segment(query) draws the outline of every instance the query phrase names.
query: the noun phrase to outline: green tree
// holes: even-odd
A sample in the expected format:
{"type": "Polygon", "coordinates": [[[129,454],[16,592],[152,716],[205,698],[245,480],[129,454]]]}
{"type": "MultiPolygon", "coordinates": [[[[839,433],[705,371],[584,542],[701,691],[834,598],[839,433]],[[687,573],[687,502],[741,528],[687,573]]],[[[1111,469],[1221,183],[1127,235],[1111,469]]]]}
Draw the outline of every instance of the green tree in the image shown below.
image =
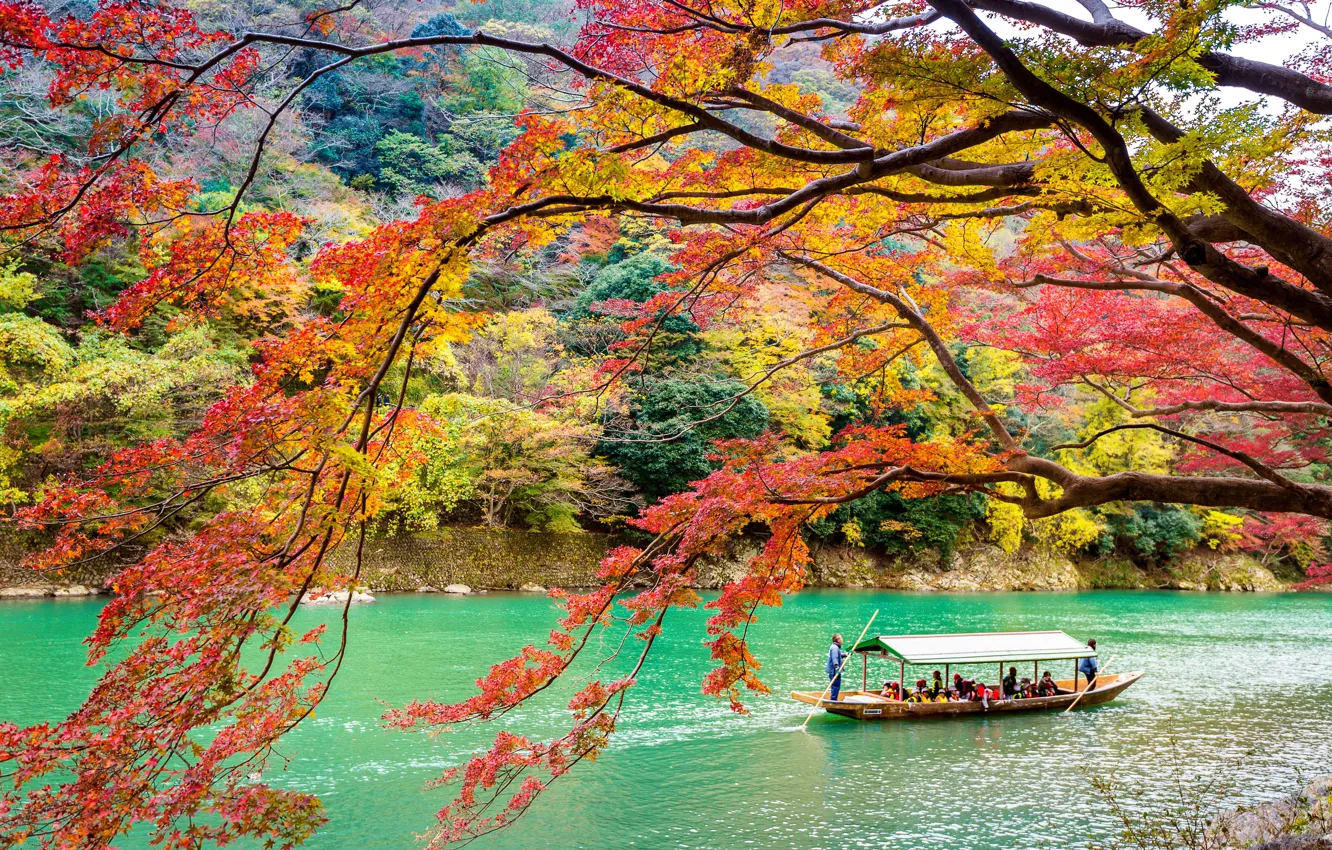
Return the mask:
{"type": "Polygon", "coordinates": [[[228,389],[245,382],[247,360],[243,351],[219,345],[205,324],[176,331],[158,352],[145,352],[132,347],[123,335],[99,331],[86,334],[77,347],[69,348],[38,320],[9,313],[8,324],[24,329],[24,341],[43,340],[47,348],[38,369],[30,353],[23,369],[13,369],[14,357],[4,357],[11,380],[0,396],[0,422],[8,446],[26,467],[30,485],[51,472],[78,470],[102,460],[117,449],[150,440],[181,435],[198,426],[207,408],[228,389]]]}
{"type": "Polygon", "coordinates": [[[895,492],[877,491],[864,498],[838,508],[830,517],[811,524],[811,535],[824,540],[856,537],[852,542],[891,554],[910,550],[933,549],[946,558],[952,553],[962,532],[986,515],[985,498],[974,495],[948,495],[919,499],[906,498],[895,492]]]}
{"type": "Polygon", "coordinates": [[[717,467],[708,457],[714,440],[730,438],[754,438],[766,430],[770,421],[766,407],[752,395],[740,397],[746,386],[732,379],[695,379],[669,378],[656,382],[630,401],[628,420],[610,419],[596,453],[621,469],[621,474],[652,502],[687,488],[691,482],[704,478],[717,467]]]}
{"type": "Polygon", "coordinates": [[[393,129],[375,144],[375,150],[381,164],[380,184],[392,194],[418,195],[423,194],[437,195],[448,183],[463,189],[474,188],[485,181],[485,169],[475,157],[468,151],[454,152],[450,143],[432,144],[417,136],[393,129]]]}
{"type": "Polygon", "coordinates": [[[526,409],[514,409],[509,402],[457,393],[428,396],[417,410],[438,424],[440,431],[416,449],[426,456],[414,484],[395,496],[395,509],[408,528],[432,528],[444,516],[471,513],[487,528],[522,525],[538,531],[575,532],[582,530],[578,517],[602,519],[632,510],[627,486],[606,462],[590,456],[596,428],[526,409]]]}

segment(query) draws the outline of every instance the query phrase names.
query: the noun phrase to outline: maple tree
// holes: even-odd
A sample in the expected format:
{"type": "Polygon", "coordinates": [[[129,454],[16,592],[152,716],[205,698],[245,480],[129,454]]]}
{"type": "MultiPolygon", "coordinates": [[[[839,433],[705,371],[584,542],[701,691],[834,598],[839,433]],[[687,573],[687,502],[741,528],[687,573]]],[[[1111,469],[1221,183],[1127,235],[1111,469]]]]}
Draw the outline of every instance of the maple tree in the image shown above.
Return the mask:
{"type": "MultiPolygon", "coordinates": [[[[457,705],[417,702],[387,714],[389,726],[414,729],[496,719],[550,688],[602,629],[630,630],[641,640],[630,676],[586,684],[570,699],[571,731],[544,743],[502,731],[491,749],[441,779],[458,785],[431,842],[461,842],[512,822],[548,783],[602,750],[671,608],[701,604],[691,585],[695,563],[761,526],[765,547],[709,606],[708,642],[717,665],[703,687],[743,711],[742,694],[765,690],[744,634],[758,609],[801,587],[809,555],[801,531],[846,504],[887,490],[905,497],[979,493],[1028,522],[1123,500],[1248,509],[1275,529],[1282,513],[1332,519],[1332,487],[1321,482],[1332,389],[1324,373],[1332,321],[1332,263],[1325,118],[1332,110],[1326,41],[1275,66],[1234,55],[1234,45],[1296,30],[1326,36],[1299,4],[1263,3],[1237,24],[1226,2],[1082,4],[1086,18],[1027,0],[931,0],[903,2],[580,0],[586,21],[573,48],[447,25],[402,38],[357,27],[356,2],[271,32],[205,31],[185,8],[143,0],[104,0],[90,16],[55,19],[30,2],[0,1],[0,65],[50,69],[49,106],[69,110],[93,92],[113,100],[93,121],[86,155],[30,157],[20,188],[0,200],[0,227],[12,242],[46,245],[70,261],[133,232],[145,275],[98,316],[110,331],[130,331],[166,303],[191,316],[316,282],[342,295],[335,311],[291,318],[256,344],[254,373],[210,408],[192,432],[144,442],[50,488],[18,520],[56,533],[33,567],[62,570],[143,540],[204,498],[228,492],[228,505],[185,536],[162,540],[119,573],[89,651],[109,668],[80,709],[59,723],[0,727],[0,843],[99,848],[141,824],[167,849],[253,836],[295,845],[320,825],[318,800],[255,780],[278,739],[315,709],[342,662],[347,617],[330,652],[320,630],[295,636],[289,624],[305,589],[351,584],[326,559],[335,546],[359,551],[368,527],[431,459],[423,448],[450,426],[404,404],[414,364],[481,325],[458,301],[474,262],[540,251],[578,227],[593,245],[605,216],[645,216],[672,228],[673,266],[642,299],[607,298],[596,309],[623,321],[584,394],[624,388],[675,321],[721,338],[747,326],[727,317],[784,287],[813,292],[800,345],[736,357],[755,373],[681,427],[701,427],[781,385],[814,357],[832,356],[845,374],[882,376],[870,405],[891,410],[929,403],[946,390],[903,383],[894,363],[935,369],[971,410],[959,432],[914,440],[904,425],[852,424],[818,452],[768,434],[716,444],[716,471],[633,520],[654,542],[611,552],[592,593],[555,593],[565,612],[547,641],[491,668],[474,697],[457,705]],[[526,112],[484,185],[459,196],[420,199],[415,214],[297,260],[301,217],[244,205],[275,131],[311,87],[358,62],[445,47],[514,56],[552,76],[577,107],[526,112]],[[192,207],[201,187],[166,166],[164,150],[244,111],[256,116],[245,177],[215,207],[192,207]],[[773,55],[814,42],[857,95],[841,117],[797,85],[765,81],[773,55]],[[1011,398],[986,398],[961,353],[978,346],[1014,352],[1026,369],[1011,398]],[[1098,413],[1076,442],[1043,446],[1022,417],[1053,405],[1098,413]],[[266,73],[273,55],[302,50],[322,62],[276,87],[266,73]],[[1108,448],[1130,468],[1108,471],[1094,453],[1108,448]],[[1163,440],[1181,452],[1171,467],[1158,462],[1163,440]]],[[[394,137],[382,152],[394,163],[419,160],[441,181],[467,171],[453,153],[394,137]]],[[[476,59],[462,73],[498,80],[476,59]]]]}

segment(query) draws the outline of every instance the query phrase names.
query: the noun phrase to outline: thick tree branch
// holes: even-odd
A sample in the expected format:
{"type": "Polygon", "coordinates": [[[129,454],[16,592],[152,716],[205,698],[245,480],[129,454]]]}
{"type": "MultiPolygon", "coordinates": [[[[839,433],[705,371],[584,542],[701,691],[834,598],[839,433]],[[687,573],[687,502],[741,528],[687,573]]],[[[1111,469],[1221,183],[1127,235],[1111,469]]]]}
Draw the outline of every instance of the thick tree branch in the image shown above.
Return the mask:
{"type": "MultiPolygon", "coordinates": [[[[1223,218],[1244,234],[1244,239],[1261,247],[1274,258],[1303,275],[1321,292],[1332,293],[1332,240],[1313,228],[1255,201],[1245,189],[1225,174],[1211,160],[1206,160],[1188,186],[1194,192],[1206,192],[1217,196],[1225,205],[1223,218]]],[[[1167,144],[1176,142],[1184,137],[1185,133],[1151,109],[1143,107],[1141,113],[1145,126],[1157,140],[1167,144]]]]}
{"type": "Polygon", "coordinates": [[[1153,195],[1137,170],[1125,140],[1095,109],[1056,89],[1029,69],[1001,37],[989,28],[963,0],[930,0],[932,5],[955,23],[986,52],[1014,87],[1034,105],[1085,129],[1104,150],[1105,160],[1125,194],[1142,215],[1157,225],[1174,243],[1176,251],[1192,269],[1215,283],[1242,295],[1263,301],[1309,321],[1321,328],[1332,330],[1332,299],[1323,293],[1312,292],[1270,274],[1266,268],[1251,269],[1231,259],[1208,242],[1195,236],[1182,221],[1153,195]]]}
{"type": "Polygon", "coordinates": [[[834,505],[857,501],[890,484],[904,482],[940,483],[954,485],[969,489],[980,489],[988,485],[1000,483],[1016,483],[1028,490],[1035,497],[1034,476],[1012,471],[999,471],[988,473],[963,474],[959,473],[941,473],[915,469],[909,466],[890,468],[857,490],[839,496],[791,498],[777,496],[771,499],[773,503],[790,505],[797,504],[834,505]]]}
{"type": "Polygon", "coordinates": [[[978,186],[1016,187],[1029,184],[1033,179],[1036,162],[1027,162],[992,165],[976,163],[966,168],[948,167],[945,161],[923,163],[906,169],[912,174],[934,184],[948,186],[978,186]]]}
{"type": "MultiPolygon", "coordinates": [[[[1059,486],[1061,493],[1046,500],[1032,493],[1017,501],[1029,519],[1051,517],[1076,507],[1089,507],[1116,501],[1156,501],[1219,507],[1245,507],[1257,510],[1283,510],[1332,518],[1332,486],[1296,484],[1285,479],[1245,454],[1156,425],[1123,426],[1152,428],[1209,447],[1238,461],[1264,475],[1262,480],[1161,475],[1128,472],[1099,477],[1080,476],[1058,463],[1023,452],[994,411],[964,375],[952,355],[927,320],[901,298],[857,280],[811,258],[781,253],[787,260],[810,268],[854,290],[889,304],[924,335],[949,378],[987,422],[1000,443],[1011,452],[1005,463],[1011,472],[1043,478],[1059,486]]],[[[873,484],[873,490],[907,474],[898,470],[893,477],[873,484]]]]}
{"type": "Polygon", "coordinates": [[[1188,411],[1236,413],[1307,414],[1326,416],[1332,416],[1332,405],[1310,402],[1264,401],[1238,402],[1226,402],[1210,400],[1184,402],[1164,407],[1143,409],[1134,407],[1127,408],[1131,416],[1138,418],[1171,416],[1188,411]]]}
{"type": "MultiPolygon", "coordinates": [[[[1212,72],[1218,86],[1241,88],[1260,94],[1279,98],[1307,111],[1323,115],[1332,114],[1332,87],[1291,69],[1214,51],[1204,51],[1197,59],[1198,64],[1212,72]]],[[[1133,48],[1149,34],[1131,25],[1113,18],[1088,22],[1039,4],[1020,0],[968,0],[970,6],[995,13],[1008,18],[1033,23],[1074,39],[1087,46],[1133,48]]]]}
{"type": "Polygon", "coordinates": [[[1084,381],[1135,418],[1164,417],[1173,416],[1190,411],[1205,412],[1272,414],[1277,415],[1299,415],[1306,414],[1332,416],[1332,405],[1313,402],[1270,401],[1256,400],[1240,402],[1226,402],[1215,400],[1193,400],[1156,408],[1140,408],[1115,394],[1107,387],[1097,383],[1084,376],[1084,381]]]}
{"type": "Polygon", "coordinates": [[[1055,445],[1051,447],[1052,451],[1084,449],[1092,445],[1104,436],[1127,430],[1150,430],[1193,443],[1234,460],[1249,468],[1261,478],[1284,488],[1293,489],[1296,485],[1247,453],[1227,448],[1214,442],[1153,423],[1130,423],[1117,425],[1101,430],[1086,440],[1076,443],[1055,445]]]}
{"type": "Polygon", "coordinates": [[[1096,506],[1118,501],[1141,501],[1186,504],[1207,507],[1245,508],[1260,511],[1290,512],[1332,518],[1332,486],[1299,484],[1288,487],[1263,480],[1231,477],[1196,477],[1124,472],[1101,477],[1069,476],[1059,483],[1063,491],[1056,498],[1023,504],[1024,514],[1031,519],[1051,517],[1075,508],[1096,506]]]}

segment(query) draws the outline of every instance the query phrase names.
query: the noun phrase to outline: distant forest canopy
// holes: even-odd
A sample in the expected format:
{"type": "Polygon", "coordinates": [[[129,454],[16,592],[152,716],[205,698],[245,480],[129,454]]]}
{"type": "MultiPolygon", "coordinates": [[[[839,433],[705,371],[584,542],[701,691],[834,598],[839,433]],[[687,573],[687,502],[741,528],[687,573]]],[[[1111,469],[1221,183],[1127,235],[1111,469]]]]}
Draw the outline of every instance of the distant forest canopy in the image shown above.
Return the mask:
{"type": "MultiPolygon", "coordinates": [[[[625,530],[624,520],[718,469],[715,441],[774,434],[784,453],[826,450],[845,427],[893,424],[914,440],[961,436],[976,429],[976,417],[933,357],[868,336],[853,344],[861,355],[805,354],[816,342],[811,317],[827,307],[828,291],[795,279],[748,294],[746,308],[702,324],[682,315],[666,316],[634,374],[610,392],[596,389],[641,322],[643,305],[669,291],[676,243],[652,220],[622,216],[583,221],[540,249],[475,263],[456,306],[479,315],[472,332],[435,346],[404,385],[403,404],[442,425],[406,462],[414,469],[392,487],[373,533],[392,534],[460,524],[567,532],[625,530]]],[[[165,249],[131,228],[85,252],[57,260],[41,239],[13,246],[0,261],[0,418],[0,489],[11,508],[32,504],[55,477],[93,469],[124,447],[189,434],[230,386],[248,382],[257,342],[274,337],[303,315],[337,316],[343,291],[317,276],[229,290],[200,315],[160,301],[129,334],[118,333],[94,318],[149,274],[150,256],[165,249]]],[[[364,237],[376,225],[410,216],[419,198],[450,198],[486,185],[501,152],[524,132],[517,114],[569,106],[543,64],[495,49],[443,47],[377,56],[321,76],[273,130],[255,174],[247,176],[251,140],[260,117],[244,111],[222,120],[204,141],[159,150],[160,169],[199,184],[185,204],[195,212],[221,208],[248,182],[241,209],[292,212],[305,223],[288,248],[297,260],[309,260],[320,244],[364,237]]],[[[1324,558],[1326,525],[1322,520],[1148,502],[1116,502],[1029,521],[1018,508],[975,492],[912,497],[880,490],[807,525],[806,538],[896,553],[927,548],[947,553],[964,540],[990,540],[1011,553],[1026,541],[1078,556],[1126,555],[1141,563],[1164,563],[1190,548],[1245,551],[1306,566],[1324,558]]],[[[1007,406],[1036,384],[1018,352],[975,338],[952,348],[965,373],[1041,453],[1132,421],[1122,404],[1085,388],[1057,387],[1040,407],[1007,406]]],[[[570,46],[584,14],[560,0],[488,0],[477,3],[379,3],[355,8],[356,25],[368,33],[414,37],[475,32],[570,46]]],[[[0,194],[42,158],[82,153],[106,93],[90,92],[71,110],[50,107],[51,67],[29,62],[0,78],[0,194]]],[[[1188,469],[1200,463],[1192,447],[1152,430],[1125,430],[1100,438],[1091,449],[1056,453],[1068,466],[1090,474],[1188,469]]],[[[862,92],[808,43],[773,53],[765,79],[818,98],[829,115],[843,117],[862,92]]],[[[235,31],[278,28],[310,12],[306,5],[189,0],[202,30],[235,31]]],[[[330,56],[298,47],[266,70],[275,85],[304,77],[330,56]]],[[[155,532],[166,536],[227,508],[236,493],[201,498],[155,532]]],[[[770,136],[778,124],[768,112],[741,112],[735,121],[770,136]]],[[[47,4],[52,15],[90,16],[95,6],[81,2],[47,4]]],[[[991,245],[1016,239],[1022,224],[1012,217],[986,238],[991,245]]],[[[700,137],[703,148],[734,149],[735,142],[716,134],[700,137]]],[[[992,295],[995,314],[1022,306],[1015,296],[992,295]]],[[[1320,481],[1325,463],[1320,456],[1305,464],[1304,476],[1320,481]]]]}

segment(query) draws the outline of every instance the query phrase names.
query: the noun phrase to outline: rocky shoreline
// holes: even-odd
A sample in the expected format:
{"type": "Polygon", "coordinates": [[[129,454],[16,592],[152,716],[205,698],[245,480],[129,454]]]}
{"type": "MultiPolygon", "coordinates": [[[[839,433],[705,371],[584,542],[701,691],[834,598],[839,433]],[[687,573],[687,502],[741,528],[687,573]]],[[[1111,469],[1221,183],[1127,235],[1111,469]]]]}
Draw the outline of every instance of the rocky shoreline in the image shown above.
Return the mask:
{"type": "MultiPolygon", "coordinates": [[[[927,592],[1058,591],[1102,589],[1170,589],[1192,591],[1285,592],[1302,577],[1297,569],[1265,564],[1245,554],[1194,550],[1167,565],[1144,567],[1121,557],[1075,559],[1051,549],[1025,547],[1012,554],[985,542],[973,541],[944,557],[935,551],[888,556],[845,545],[815,547],[808,585],[829,588],[857,588],[927,592]]],[[[429,534],[369,540],[357,584],[369,593],[433,591],[457,587],[480,590],[528,590],[549,587],[585,587],[595,585],[599,562],[609,548],[622,542],[609,535],[548,533],[452,528],[429,534]]],[[[12,547],[0,547],[0,599],[87,596],[105,592],[111,569],[100,575],[84,571],[61,582],[35,580],[32,573],[19,566],[20,556],[12,547]]],[[[745,562],[757,549],[757,541],[745,541],[729,555],[700,565],[696,585],[704,589],[715,589],[743,574],[745,562]]],[[[334,553],[334,567],[350,574],[354,566],[346,553],[334,553]]]]}
{"type": "Polygon", "coordinates": [[[19,584],[15,585],[0,586],[0,599],[88,597],[111,592],[107,588],[98,586],[91,586],[80,584],[19,584]]]}
{"type": "Polygon", "coordinates": [[[1273,802],[1228,811],[1215,818],[1208,829],[1208,837],[1219,850],[1332,850],[1332,776],[1320,776],[1312,780],[1296,795],[1273,802]]]}

